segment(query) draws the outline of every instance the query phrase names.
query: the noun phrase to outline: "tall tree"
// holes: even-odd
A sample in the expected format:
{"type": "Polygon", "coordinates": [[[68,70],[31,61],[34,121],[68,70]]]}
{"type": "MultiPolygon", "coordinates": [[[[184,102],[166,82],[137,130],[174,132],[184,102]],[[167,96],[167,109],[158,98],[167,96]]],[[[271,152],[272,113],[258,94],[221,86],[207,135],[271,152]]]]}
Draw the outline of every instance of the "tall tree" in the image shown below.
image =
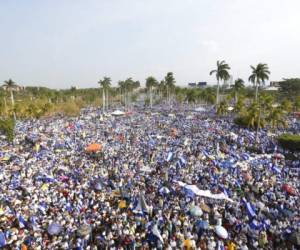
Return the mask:
{"type": "Polygon", "coordinates": [[[250,66],[252,70],[252,74],[249,76],[249,80],[255,87],[255,101],[259,100],[258,99],[258,87],[265,83],[265,81],[269,79],[270,72],[267,64],[261,63],[259,63],[256,67],[252,66],[250,66]]]}
{"type": "Polygon", "coordinates": [[[167,91],[167,99],[170,106],[171,99],[171,95],[176,83],[173,73],[174,72],[168,72],[167,75],[166,75],[164,80],[167,91]]]}
{"type": "Polygon", "coordinates": [[[244,82],[244,80],[240,78],[239,78],[237,79],[236,79],[233,86],[235,97],[235,103],[239,102],[238,101],[238,95],[239,91],[245,87],[244,82]]]}
{"type": "Polygon", "coordinates": [[[270,122],[272,129],[278,128],[279,126],[286,127],[287,125],[287,120],[284,114],[284,112],[281,107],[272,107],[269,111],[268,116],[266,118],[268,122],[270,122]]]}
{"type": "Polygon", "coordinates": [[[158,82],[153,76],[149,76],[146,80],[146,84],[147,92],[150,93],[150,106],[152,109],[153,101],[152,95],[153,93],[153,88],[157,87],[158,86],[158,82]]]}
{"type": "Polygon", "coordinates": [[[73,99],[76,99],[76,92],[77,88],[75,86],[71,86],[70,91],[73,99]]]}
{"type": "MultiPolygon", "coordinates": [[[[19,87],[13,80],[9,79],[9,80],[3,82],[5,83],[1,86],[7,91],[10,92],[12,107],[14,107],[15,102],[14,101],[14,96],[13,91],[17,90],[19,87]]],[[[17,113],[13,112],[14,119],[16,120],[16,114],[17,113]]],[[[14,108],[12,108],[13,109],[14,111],[14,108]]]]}
{"type": "Polygon", "coordinates": [[[3,82],[5,83],[1,86],[7,91],[10,92],[11,98],[11,102],[13,106],[14,104],[14,98],[13,91],[17,90],[19,87],[13,80],[9,79],[9,80],[3,82]]]}
{"type": "Polygon", "coordinates": [[[217,83],[216,101],[216,105],[218,105],[220,100],[219,99],[220,80],[221,81],[223,80],[224,82],[230,79],[230,75],[229,72],[230,68],[228,64],[223,60],[221,61],[217,61],[217,67],[216,69],[211,71],[210,74],[211,75],[215,74],[216,75],[217,83]]]}
{"type": "Polygon", "coordinates": [[[300,78],[292,78],[290,79],[285,79],[279,83],[280,88],[279,91],[279,92],[283,98],[286,98],[290,100],[296,104],[297,100],[298,98],[299,100],[300,92],[300,78]]]}
{"type": "Polygon", "coordinates": [[[107,77],[104,77],[102,81],[101,79],[98,83],[100,86],[101,88],[102,86],[102,91],[103,111],[105,111],[106,101],[105,102],[107,95],[106,91],[110,88],[111,84],[111,78],[107,77]]]}

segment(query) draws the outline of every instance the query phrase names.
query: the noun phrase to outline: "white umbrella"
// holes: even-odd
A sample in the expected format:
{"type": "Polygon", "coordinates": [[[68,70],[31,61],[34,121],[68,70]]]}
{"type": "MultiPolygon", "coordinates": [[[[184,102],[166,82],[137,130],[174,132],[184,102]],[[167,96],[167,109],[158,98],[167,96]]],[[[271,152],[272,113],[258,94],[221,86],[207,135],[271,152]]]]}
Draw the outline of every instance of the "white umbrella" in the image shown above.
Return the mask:
{"type": "Polygon", "coordinates": [[[200,207],[194,206],[190,209],[190,211],[191,215],[197,217],[203,216],[202,215],[203,213],[200,207]]]}
{"type": "Polygon", "coordinates": [[[115,116],[120,116],[125,114],[125,112],[119,110],[116,110],[112,113],[111,114],[115,116]]]}
{"type": "Polygon", "coordinates": [[[215,231],[218,236],[223,239],[227,239],[228,237],[228,233],[226,229],[222,226],[219,225],[215,227],[215,231]]]}

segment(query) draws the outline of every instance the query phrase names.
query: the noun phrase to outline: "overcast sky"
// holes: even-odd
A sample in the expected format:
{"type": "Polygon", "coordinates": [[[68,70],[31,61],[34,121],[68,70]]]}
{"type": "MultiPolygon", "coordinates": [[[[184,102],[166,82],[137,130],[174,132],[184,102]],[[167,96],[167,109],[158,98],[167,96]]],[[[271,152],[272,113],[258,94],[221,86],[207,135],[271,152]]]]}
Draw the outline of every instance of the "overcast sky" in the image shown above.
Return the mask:
{"type": "Polygon", "coordinates": [[[234,78],[240,77],[246,80],[250,73],[250,66],[260,62],[267,63],[272,73],[271,80],[279,80],[283,78],[300,76],[300,0],[79,0],[0,0],[0,83],[10,78],[22,85],[40,85],[55,88],[68,88],[72,85],[80,87],[96,87],[98,79],[108,75],[115,83],[130,76],[144,83],[146,77],[152,75],[161,80],[167,72],[173,71],[178,85],[185,85],[189,82],[204,81],[215,82],[214,78],[209,75],[209,71],[214,69],[217,60],[226,60],[232,68],[231,73],[234,78]]]}

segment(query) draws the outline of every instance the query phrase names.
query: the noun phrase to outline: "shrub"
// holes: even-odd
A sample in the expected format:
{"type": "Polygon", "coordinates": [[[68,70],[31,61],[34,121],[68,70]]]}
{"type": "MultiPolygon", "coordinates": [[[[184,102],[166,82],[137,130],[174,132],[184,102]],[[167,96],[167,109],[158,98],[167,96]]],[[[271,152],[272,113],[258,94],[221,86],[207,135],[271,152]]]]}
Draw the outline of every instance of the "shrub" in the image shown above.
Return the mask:
{"type": "Polygon", "coordinates": [[[0,131],[2,131],[6,136],[8,141],[12,142],[14,138],[14,133],[15,123],[14,119],[10,118],[6,119],[1,119],[0,122],[0,131]]]}
{"type": "Polygon", "coordinates": [[[246,128],[248,127],[249,120],[248,119],[246,116],[240,116],[236,118],[235,117],[234,122],[235,124],[241,127],[246,128]]]}
{"type": "Polygon", "coordinates": [[[288,134],[281,134],[277,139],[280,146],[293,152],[296,151],[300,151],[300,135],[288,134]]]}

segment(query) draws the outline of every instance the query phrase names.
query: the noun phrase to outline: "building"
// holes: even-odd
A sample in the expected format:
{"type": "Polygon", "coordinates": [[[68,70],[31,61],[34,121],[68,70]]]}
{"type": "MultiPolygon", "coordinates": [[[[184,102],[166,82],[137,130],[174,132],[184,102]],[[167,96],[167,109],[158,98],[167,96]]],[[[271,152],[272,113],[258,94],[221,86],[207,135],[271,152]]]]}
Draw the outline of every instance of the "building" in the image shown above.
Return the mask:
{"type": "Polygon", "coordinates": [[[192,83],[188,83],[188,87],[193,88],[203,88],[207,87],[207,82],[197,82],[199,83],[194,82],[192,83]]]}
{"type": "Polygon", "coordinates": [[[270,81],[269,87],[268,85],[265,89],[267,91],[278,91],[280,87],[280,82],[278,81],[270,81]]]}
{"type": "Polygon", "coordinates": [[[280,82],[278,81],[271,81],[270,83],[270,87],[275,87],[279,88],[280,86],[280,82]]]}

